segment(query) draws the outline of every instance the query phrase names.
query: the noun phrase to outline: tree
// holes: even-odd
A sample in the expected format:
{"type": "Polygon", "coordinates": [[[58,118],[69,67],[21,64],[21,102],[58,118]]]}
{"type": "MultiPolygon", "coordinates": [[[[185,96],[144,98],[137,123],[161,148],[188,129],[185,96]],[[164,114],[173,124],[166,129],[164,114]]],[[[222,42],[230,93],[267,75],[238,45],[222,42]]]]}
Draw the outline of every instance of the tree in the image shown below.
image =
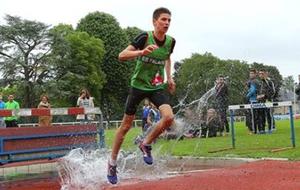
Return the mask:
{"type": "Polygon", "coordinates": [[[286,78],[285,76],[282,82],[282,86],[285,90],[292,91],[294,90],[295,81],[293,77],[294,76],[287,76],[286,78]]]}
{"type": "Polygon", "coordinates": [[[285,77],[282,82],[282,85],[280,89],[279,96],[280,94],[279,101],[293,101],[294,99],[294,88],[295,82],[293,76],[287,76],[289,77],[285,77]]]}
{"type": "Polygon", "coordinates": [[[248,77],[248,72],[249,66],[244,62],[236,60],[222,60],[214,56],[210,53],[206,53],[202,55],[195,53],[191,57],[176,63],[176,67],[175,78],[177,86],[177,94],[176,92],[177,102],[186,97],[185,103],[189,103],[194,100],[198,99],[206,92],[210,89],[214,87],[215,80],[220,74],[225,76],[229,89],[229,104],[239,104],[243,102],[243,98],[245,95],[245,83],[248,77]]]}
{"type": "MultiPolygon", "coordinates": [[[[136,37],[144,31],[136,27],[128,27],[124,29],[124,31],[126,34],[129,40],[129,42],[132,42],[134,39],[136,37]]],[[[127,63],[129,67],[129,73],[133,73],[135,68],[136,63],[136,59],[132,59],[134,60],[130,60],[126,61],[126,65],[127,63]]],[[[128,83],[130,82],[130,78],[128,78],[128,83]]]]}
{"type": "Polygon", "coordinates": [[[106,13],[100,12],[95,12],[89,14],[81,19],[77,27],[78,31],[84,31],[93,36],[100,39],[104,41],[106,52],[104,58],[103,70],[106,75],[107,82],[104,87],[102,91],[102,108],[106,114],[114,114],[114,116],[119,118],[121,113],[123,112],[123,106],[127,96],[128,86],[128,81],[131,74],[130,71],[130,65],[118,62],[118,55],[128,44],[128,38],[126,34],[119,25],[116,19],[111,15],[106,13]]]}
{"type": "Polygon", "coordinates": [[[35,103],[37,99],[37,92],[38,86],[42,85],[45,80],[47,79],[52,66],[47,64],[48,56],[51,50],[50,47],[50,42],[48,34],[49,30],[49,26],[43,23],[39,22],[22,19],[19,17],[6,15],[5,19],[8,24],[0,26],[0,63],[1,61],[0,69],[3,74],[4,82],[7,85],[17,85],[19,96],[23,97],[22,107],[36,107],[35,103]]]}
{"type": "Polygon", "coordinates": [[[52,48],[53,50],[51,55],[52,61],[55,65],[55,69],[53,75],[54,80],[49,82],[48,85],[52,86],[52,93],[56,93],[56,98],[60,99],[60,104],[65,104],[64,106],[76,104],[76,100],[78,97],[79,92],[81,88],[87,88],[98,103],[100,100],[100,93],[106,81],[104,72],[102,71],[103,59],[105,53],[103,41],[89,35],[85,32],[74,31],[71,25],[63,25],[61,24],[51,29],[51,35],[53,39],[52,48]]]}
{"type": "Polygon", "coordinates": [[[136,37],[141,33],[144,31],[136,27],[128,27],[124,29],[125,32],[128,38],[129,42],[132,42],[134,39],[136,37]]]}
{"type": "Polygon", "coordinates": [[[177,86],[177,91],[176,95],[177,101],[175,101],[175,104],[181,101],[185,98],[185,103],[189,103],[194,100],[198,99],[206,92],[211,88],[214,87],[215,80],[220,74],[224,76],[228,85],[229,91],[229,104],[238,104],[245,103],[244,99],[247,91],[247,87],[245,85],[249,75],[249,68],[264,69],[269,72],[271,78],[274,82],[275,88],[279,89],[281,85],[282,78],[277,68],[273,66],[263,65],[265,64],[254,63],[250,65],[243,61],[237,60],[222,60],[214,56],[210,53],[206,53],[202,55],[195,53],[191,57],[175,63],[175,78],[177,86]]]}
{"type": "Polygon", "coordinates": [[[217,62],[217,58],[208,53],[203,55],[198,54],[194,54],[189,58],[182,61],[180,68],[175,79],[177,85],[177,89],[176,96],[181,97],[185,97],[187,91],[189,93],[186,100],[188,103],[195,99],[201,97],[201,95],[205,93],[209,88],[213,87],[215,79],[215,75],[214,77],[211,72],[214,66],[214,63],[217,62]],[[186,90],[188,87],[188,91],[186,90]]]}

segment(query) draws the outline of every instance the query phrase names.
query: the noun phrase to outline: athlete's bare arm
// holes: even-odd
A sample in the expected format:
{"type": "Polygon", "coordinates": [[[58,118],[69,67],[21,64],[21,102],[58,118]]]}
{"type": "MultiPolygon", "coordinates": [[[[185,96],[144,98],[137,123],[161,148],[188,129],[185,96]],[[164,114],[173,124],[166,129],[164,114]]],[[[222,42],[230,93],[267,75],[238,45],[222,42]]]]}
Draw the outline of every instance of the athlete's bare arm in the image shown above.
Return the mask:
{"type": "Polygon", "coordinates": [[[171,59],[169,58],[166,62],[165,66],[167,78],[168,88],[169,91],[172,95],[175,91],[176,87],[176,85],[172,77],[171,72],[171,59]]]}
{"type": "Polygon", "coordinates": [[[142,50],[137,50],[134,46],[130,45],[122,51],[119,55],[119,61],[125,61],[133,59],[139,56],[146,55],[150,54],[152,52],[159,47],[156,45],[149,45],[142,50]]]}

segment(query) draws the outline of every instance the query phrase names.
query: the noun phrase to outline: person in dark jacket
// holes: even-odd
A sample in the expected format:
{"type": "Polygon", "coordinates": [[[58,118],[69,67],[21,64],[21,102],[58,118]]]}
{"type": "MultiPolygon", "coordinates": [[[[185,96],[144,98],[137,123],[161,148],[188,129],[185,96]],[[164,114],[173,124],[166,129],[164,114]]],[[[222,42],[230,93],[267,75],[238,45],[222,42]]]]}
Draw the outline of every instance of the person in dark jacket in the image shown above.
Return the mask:
{"type": "MultiPolygon", "coordinates": [[[[257,96],[259,87],[259,83],[256,78],[257,77],[256,70],[254,69],[250,69],[249,75],[249,79],[247,82],[247,88],[248,88],[246,96],[247,102],[247,103],[252,104],[258,103],[257,102],[257,96]]],[[[246,126],[248,127],[250,134],[255,133],[256,135],[258,128],[258,109],[252,108],[251,109],[247,111],[246,120],[246,126]]]]}
{"type": "MultiPolygon", "coordinates": [[[[265,78],[267,82],[268,86],[268,93],[267,102],[271,102],[275,101],[276,98],[275,97],[277,92],[276,91],[275,85],[273,81],[269,76],[269,72],[267,70],[265,73],[265,78]]],[[[272,133],[275,128],[275,120],[273,116],[273,112],[274,112],[273,108],[267,108],[266,113],[266,117],[268,124],[269,133],[272,133]]]]}
{"type": "MultiPolygon", "coordinates": [[[[259,73],[260,83],[260,87],[259,94],[257,98],[258,99],[260,103],[264,103],[272,101],[275,93],[274,83],[270,80],[269,81],[265,70],[264,69],[260,69],[259,73]]],[[[261,126],[260,129],[259,128],[261,134],[263,134],[265,133],[265,129],[266,119],[267,117],[268,128],[269,133],[272,133],[273,123],[273,117],[271,116],[271,112],[270,108],[260,108],[259,111],[259,125],[261,126]]]]}
{"type": "Polygon", "coordinates": [[[227,118],[227,114],[226,114],[228,106],[228,87],[226,83],[225,84],[225,79],[223,75],[219,75],[219,76],[216,81],[216,85],[215,90],[216,90],[215,99],[215,108],[217,112],[220,117],[221,121],[221,125],[220,130],[221,134],[223,134],[225,128],[227,135],[229,132],[229,126],[227,118]]]}
{"type": "Polygon", "coordinates": [[[300,75],[298,75],[298,84],[296,88],[295,92],[298,96],[297,97],[297,101],[300,101],[300,75]]]}

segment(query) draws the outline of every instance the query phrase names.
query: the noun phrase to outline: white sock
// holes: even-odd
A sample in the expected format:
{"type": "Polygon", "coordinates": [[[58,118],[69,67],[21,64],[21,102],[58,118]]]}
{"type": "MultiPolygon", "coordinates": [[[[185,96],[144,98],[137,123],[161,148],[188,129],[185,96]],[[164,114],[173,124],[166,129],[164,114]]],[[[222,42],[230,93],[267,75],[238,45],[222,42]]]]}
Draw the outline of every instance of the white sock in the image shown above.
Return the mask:
{"type": "Polygon", "coordinates": [[[142,144],[145,146],[151,146],[151,144],[147,144],[143,142],[142,144]]]}
{"type": "Polygon", "coordinates": [[[109,164],[113,166],[116,166],[117,165],[117,161],[110,158],[109,160],[109,164]]]}

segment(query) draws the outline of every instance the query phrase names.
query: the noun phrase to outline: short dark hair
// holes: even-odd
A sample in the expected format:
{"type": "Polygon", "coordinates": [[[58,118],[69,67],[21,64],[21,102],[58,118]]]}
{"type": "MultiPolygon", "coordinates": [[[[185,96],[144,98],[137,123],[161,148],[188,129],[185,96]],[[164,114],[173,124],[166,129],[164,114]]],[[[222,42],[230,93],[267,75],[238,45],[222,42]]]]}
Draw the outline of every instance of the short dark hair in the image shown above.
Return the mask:
{"type": "Polygon", "coordinates": [[[160,7],[160,8],[155,9],[153,13],[153,19],[157,20],[161,14],[165,13],[171,15],[171,11],[168,9],[164,7],[160,7]]]}
{"type": "Polygon", "coordinates": [[[262,68],[260,69],[259,70],[259,71],[264,72],[265,72],[267,71],[263,68],[262,68]]]}
{"type": "Polygon", "coordinates": [[[252,68],[251,68],[249,72],[251,72],[256,73],[256,69],[252,68]]]}

